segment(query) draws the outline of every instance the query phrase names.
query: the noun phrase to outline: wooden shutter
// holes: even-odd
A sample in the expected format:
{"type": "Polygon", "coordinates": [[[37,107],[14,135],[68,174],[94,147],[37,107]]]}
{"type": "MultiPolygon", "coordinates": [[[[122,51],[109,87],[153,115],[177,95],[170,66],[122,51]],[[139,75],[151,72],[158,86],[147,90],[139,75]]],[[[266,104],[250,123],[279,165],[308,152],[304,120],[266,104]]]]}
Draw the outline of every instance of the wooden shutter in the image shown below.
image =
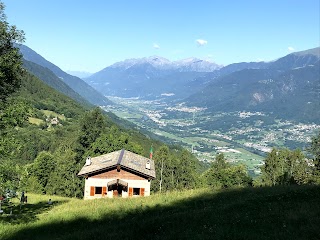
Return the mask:
{"type": "Polygon", "coordinates": [[[144,196],[145,188],[141,188],[140,191],[140,195],[143,196],[144,196]]]}
{"type": "Polygon", "coordinates": [[[91,186],[90,189],[90,196],[94,196],[95,191],[95,187],[93,186],[91,186]]]}
{"type": "Polygon", "coordinates": [[[103,187],[102,188],[102,194],[103,196],[107,194],[107,191],[105,186],[103,187]]]}
{"type": "Polygon", "coordinates": [[[133,188],[129,188],[129,197],[133,196],[133,188]]]}

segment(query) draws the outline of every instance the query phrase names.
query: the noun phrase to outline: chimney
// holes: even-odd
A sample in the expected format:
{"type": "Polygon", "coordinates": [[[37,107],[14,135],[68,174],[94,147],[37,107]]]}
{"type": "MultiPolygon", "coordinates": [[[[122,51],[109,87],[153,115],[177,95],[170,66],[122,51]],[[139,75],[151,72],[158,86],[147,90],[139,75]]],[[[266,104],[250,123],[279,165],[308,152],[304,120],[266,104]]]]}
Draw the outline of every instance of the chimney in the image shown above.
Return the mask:
{"type": "Polygon", "coordinates": [[[91,165],[91,158],[89,155],[86,160],[85,166],[86,165],[87,166],[91,165]]]}
{"type": "Polygon", "coordinates": [[[150,170],[151,169],[151,165],[149,159],[146,163],[146,169],[150,170]]]}

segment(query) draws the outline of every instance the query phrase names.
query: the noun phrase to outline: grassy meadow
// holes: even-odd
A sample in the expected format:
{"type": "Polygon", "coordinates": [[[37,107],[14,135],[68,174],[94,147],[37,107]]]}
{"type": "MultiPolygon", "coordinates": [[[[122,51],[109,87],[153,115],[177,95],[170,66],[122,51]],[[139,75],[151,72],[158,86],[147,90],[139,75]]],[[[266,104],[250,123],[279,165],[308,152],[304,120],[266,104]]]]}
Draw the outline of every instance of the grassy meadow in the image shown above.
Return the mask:
{"type": "Polygon", "coordinates": [[[55,196],[28,194],[28,203],[20,206],[18,199],[13,200],[12,213],[10,216],[10,205],[1,206],[5,213],[0,215],[0,239],[5,240],[21,239],[25,240],[50,239],[199,239],[296,239],[320,240],[320,186],[289,186],[291,187],[252,188],[214,191],[210,189],[204,189],[158,194],[143,198],[82,200],[55,196]],[[52,206],[47,204],[49,197],[53,202],[52,206]]]}

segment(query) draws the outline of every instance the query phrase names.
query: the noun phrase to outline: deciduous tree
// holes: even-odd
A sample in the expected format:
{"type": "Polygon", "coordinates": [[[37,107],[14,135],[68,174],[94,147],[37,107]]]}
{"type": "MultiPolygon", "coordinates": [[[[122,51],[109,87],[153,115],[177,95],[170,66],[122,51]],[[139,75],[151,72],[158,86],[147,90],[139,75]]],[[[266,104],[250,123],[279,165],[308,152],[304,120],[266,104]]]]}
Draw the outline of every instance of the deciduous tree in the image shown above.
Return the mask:
{"type": "Polygon", "coordinates": [[[6,16],[4,12],[5,6],[1,1],[0,3],[0,84],[0,102],[4,102],[11,93],[15,92],[19,88],[21,79],[22,72],[22,58],[19,52],[18,48],[13,47],[15,43],[19,43],[24,41],[24,35],[23,31],[17,30],[16,26],[11,26],[7,21],[6,16]]]}

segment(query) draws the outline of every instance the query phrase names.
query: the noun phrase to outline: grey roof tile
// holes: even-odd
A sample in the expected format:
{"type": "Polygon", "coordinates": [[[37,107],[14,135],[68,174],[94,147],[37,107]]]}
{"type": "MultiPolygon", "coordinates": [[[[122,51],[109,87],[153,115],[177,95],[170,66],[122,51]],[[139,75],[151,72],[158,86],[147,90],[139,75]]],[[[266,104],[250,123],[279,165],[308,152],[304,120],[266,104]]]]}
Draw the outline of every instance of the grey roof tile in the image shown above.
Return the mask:
{"type": "Polygon", "coordinates": [[[107,169],[113,166],[119,165],[125,168],[127,168],[139,173],[147,176],[152,178],[156,178],[155,169],[155,165],[153,160],[131,152],[123,149],[118,151],[91,158],[91,166],[84,165],[80,172],[79,171],[78,176],[82,176],[98,172],[102,170],[107,169]],[[150,169],[146,169],[147,160],[150,162],[150,169]]]}

